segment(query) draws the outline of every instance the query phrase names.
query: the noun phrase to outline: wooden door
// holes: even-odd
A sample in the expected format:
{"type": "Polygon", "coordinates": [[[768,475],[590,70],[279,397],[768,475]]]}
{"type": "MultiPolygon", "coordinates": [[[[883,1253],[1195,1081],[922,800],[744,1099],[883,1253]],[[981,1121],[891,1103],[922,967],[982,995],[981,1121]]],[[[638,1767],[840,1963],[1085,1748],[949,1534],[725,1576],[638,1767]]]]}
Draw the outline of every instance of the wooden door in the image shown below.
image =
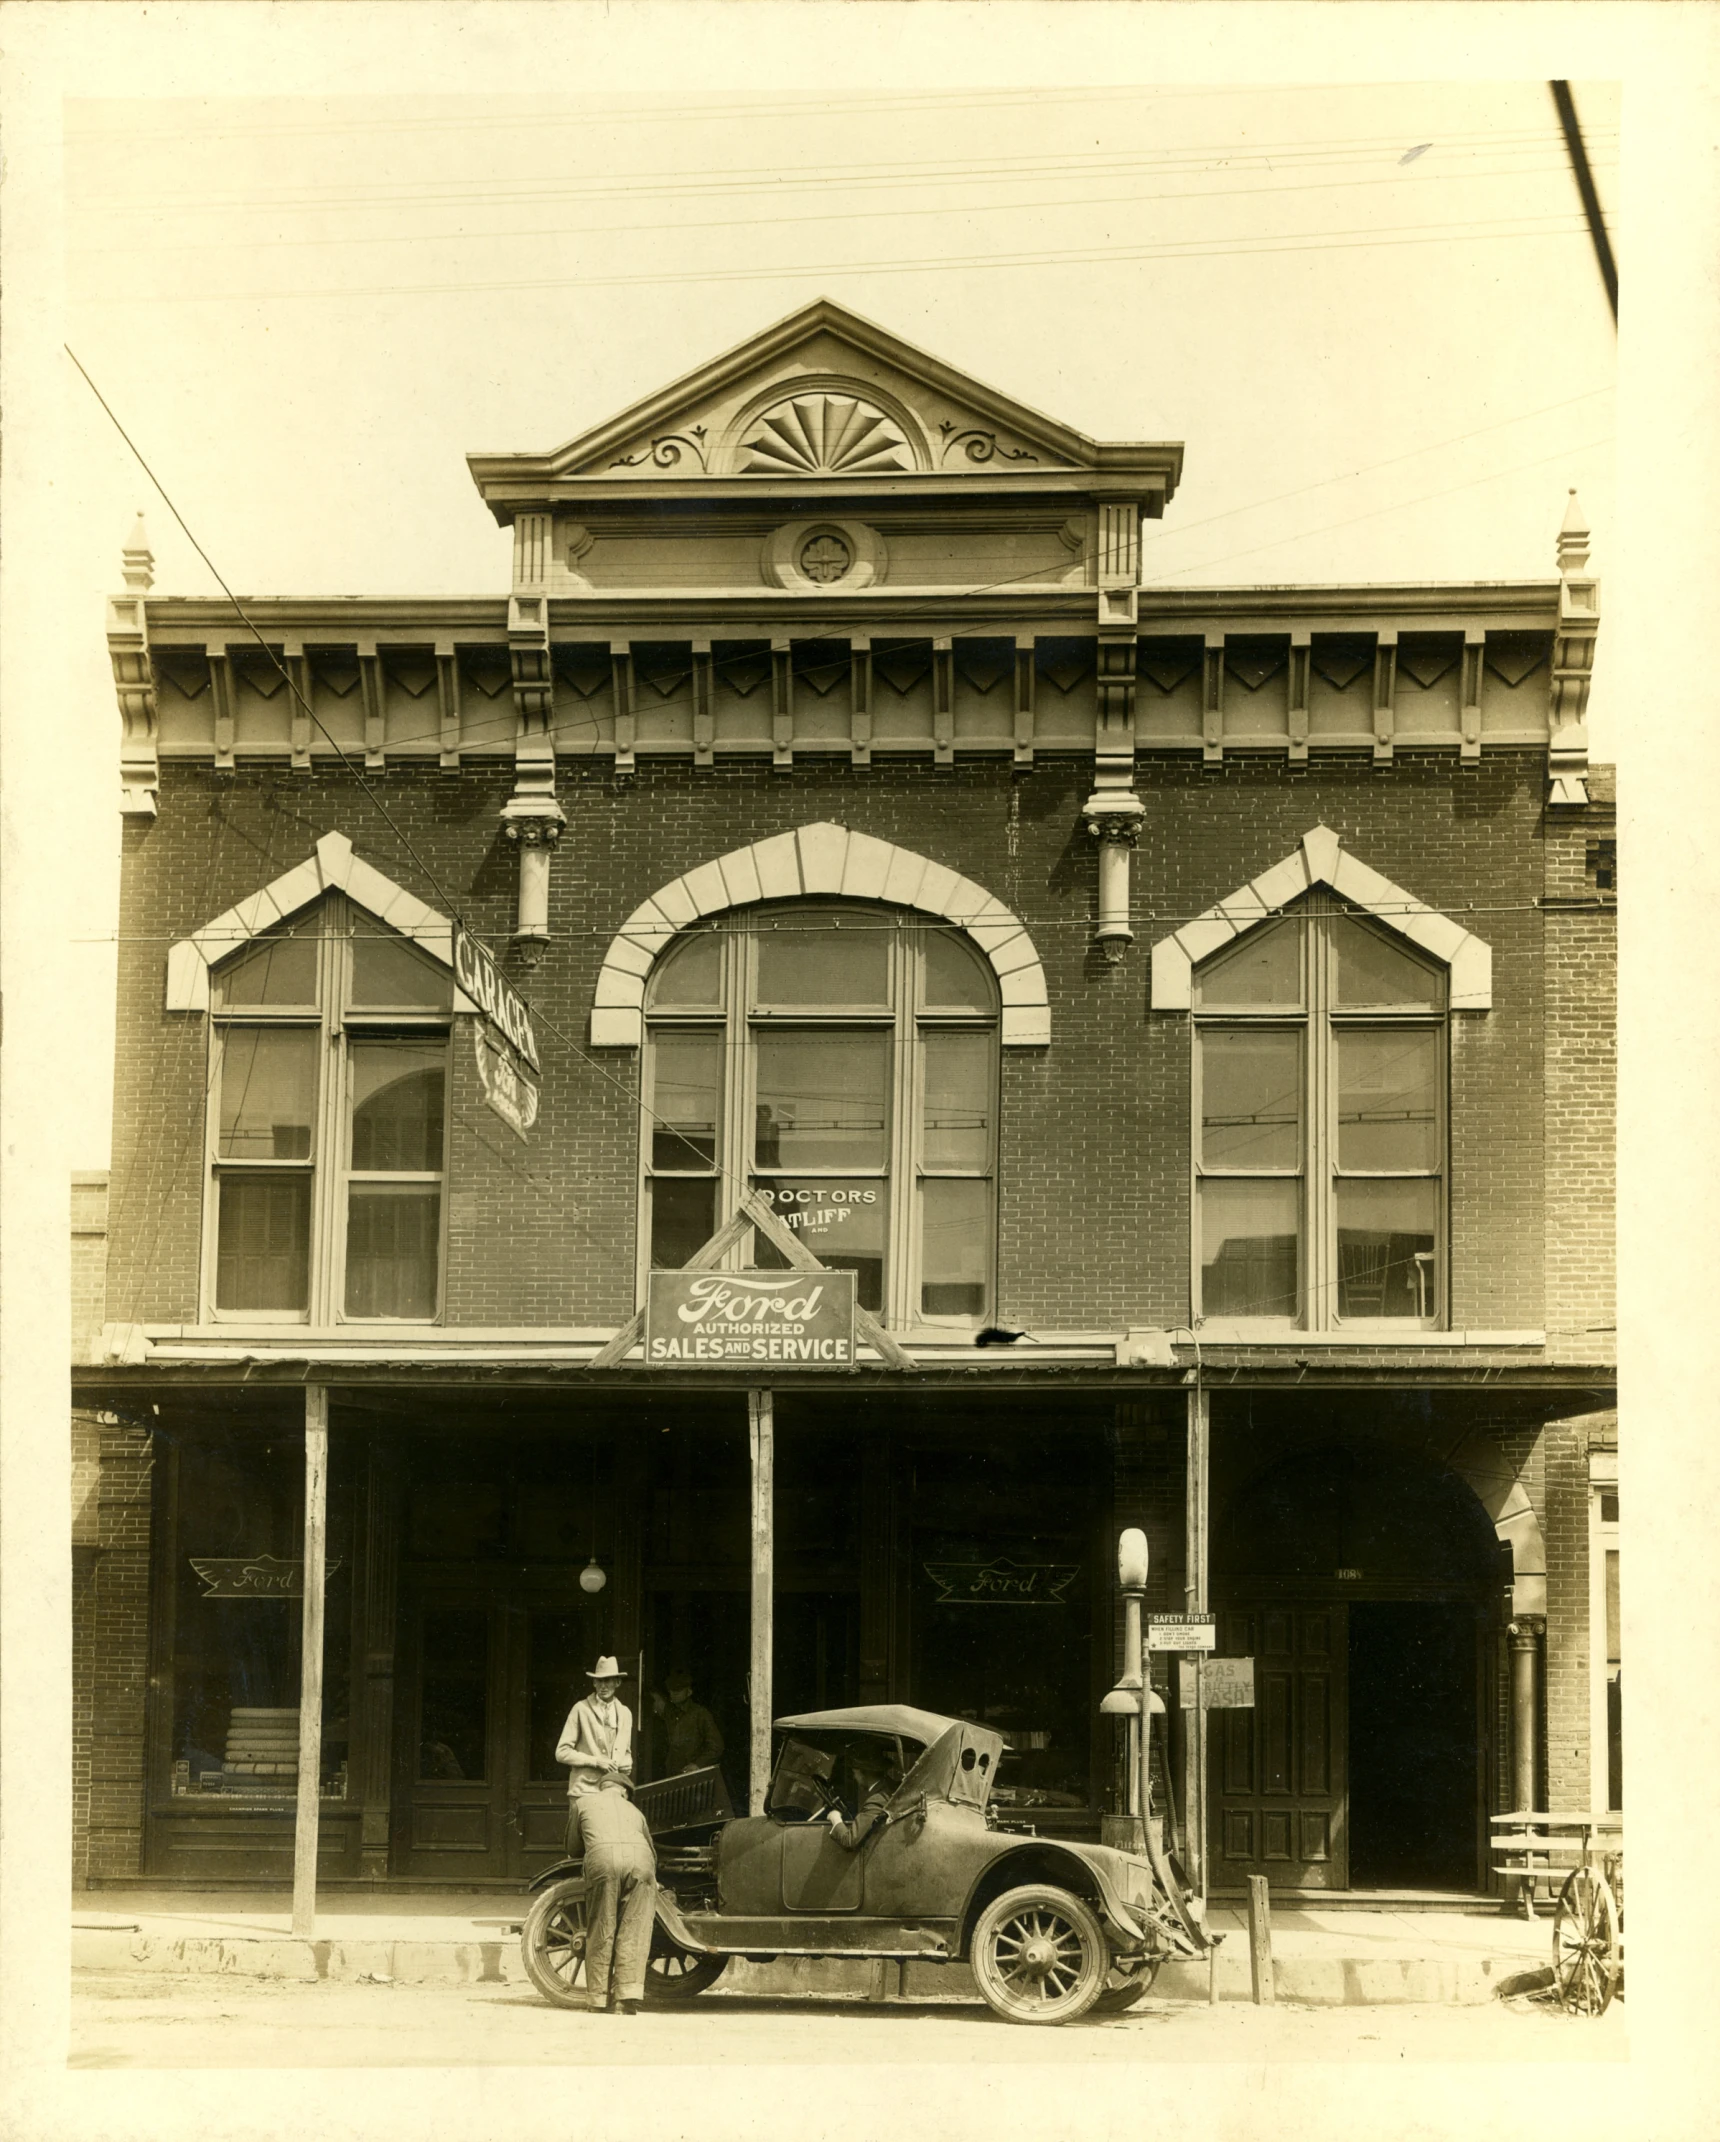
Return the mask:
{"type": "Polygon", "coordinates": [[[540,1872],[563,1856],[568,1773],[553,1756],[567,1712],[590,1685],[586,1669],[597,1651],[595,1604],[572,1586],[497,1589],[428,1587],[409,1594],[404,1609],[405,1694],[397,1746],[395,1872],[454,1881],[514,1880],[540,1872]]]}
{"type": "Polygon", "coordinates": [[[405,1700],[399,1707],[396,1766],[396,1872],[456,1882],[508,1878],[509,1860],[508,1814],[510,1617],[504,1603],[479,1591],[436,1591],[410,1594],[404,1609],[405,1700]]]}
{"type": "Polygon", "coordinates": [[[1346,1811],[1346,1606],[1333,1604],[1247,1607],[1219,1613],[1218,1652],[1257,1659],[1255,1708],[1211,1711],[1209,1715],[1209,1849],[1211,1885],[1216,1889],[1239,1890],[1248,1875],[1262,1874],[1284,1889],[1339,1890],[1349,1887],[1346,1811]]]}

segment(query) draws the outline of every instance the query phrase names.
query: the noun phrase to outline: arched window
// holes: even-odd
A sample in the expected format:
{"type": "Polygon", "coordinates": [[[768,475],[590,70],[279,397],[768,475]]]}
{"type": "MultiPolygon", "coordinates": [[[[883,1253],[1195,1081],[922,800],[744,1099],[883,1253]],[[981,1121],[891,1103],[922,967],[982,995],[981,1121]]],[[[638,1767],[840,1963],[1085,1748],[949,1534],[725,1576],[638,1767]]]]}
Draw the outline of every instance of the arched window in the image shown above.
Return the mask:
{"type": "Polygon", "coordinates": [[[335,894],[212,967],[207,1296],[216,1316],[332,1323],[342,1319],[431,1320],[438,1314],[444,1201],[446,1074],[452,995],[451,973],[351,900],[335,894]]]}
{"type": "MultiPolygon", "coordinates": [[[[990,967],[958,929],[885,905],[803,901],[732,910],[679,935],[656,964],[648,987],[642,1240],[650,1266],[682,1266],[754,1187],[826,1265],[856,1273],[859,1302],[899,1327],[927,1321],[979,1324],[989,1316],[993,1294],[998,997],[990,967]]],[[[757,1243],[760,1264],[781,1262],[767,1243],[757,1243]]]]}
{"type": "Polygon", "coordinates": [[[1432,1328],[1444,1317],[1448,969],[1319,887],[1274,919],[1259,923],[1194,968],[1196,1315],[1204,1321],[1322,1329],[1388,1323],[1432,1328]]]}

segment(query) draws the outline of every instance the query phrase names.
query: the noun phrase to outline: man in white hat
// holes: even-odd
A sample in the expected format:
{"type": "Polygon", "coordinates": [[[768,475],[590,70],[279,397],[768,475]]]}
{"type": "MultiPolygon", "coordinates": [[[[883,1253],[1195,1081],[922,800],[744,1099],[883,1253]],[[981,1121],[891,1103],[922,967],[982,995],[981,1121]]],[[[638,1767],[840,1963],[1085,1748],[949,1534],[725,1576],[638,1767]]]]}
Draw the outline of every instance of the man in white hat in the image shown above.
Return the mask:
{"type": "Polygon", "coordinates": [[[605,1776],[611,1772],[631,1776],[633,1715],[617,1696],[624,1675],[615,1657],[604,1654],[587,1676],[593,1682],[591,1694],[575,1703],[566,1720],[556,1751],[556,1760],[569,1766],[569,1800],[598,1791],[605,1776]]]}

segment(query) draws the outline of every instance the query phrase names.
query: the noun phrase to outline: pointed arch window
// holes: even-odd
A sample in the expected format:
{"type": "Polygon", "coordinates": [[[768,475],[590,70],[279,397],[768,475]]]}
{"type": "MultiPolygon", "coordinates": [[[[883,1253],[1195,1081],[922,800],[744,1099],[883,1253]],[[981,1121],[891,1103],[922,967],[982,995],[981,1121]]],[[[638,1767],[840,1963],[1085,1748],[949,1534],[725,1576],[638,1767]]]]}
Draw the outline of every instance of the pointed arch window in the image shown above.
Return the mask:
{"type": "MultiPolygon", "coordinates": [[[[656,964],[646,995],[647,1046],[641,1239],[646,1267],[681,1266],[733,1211],[746,1187],[755,1188],[826,1265],[855,1272],[859,1302],[894,1324],[980,1325],[990,1315],[993,1292],[999,1002],[990,967],[960,931],[887,906],[805,901],[734,911],[683,933],[656,964]]],[[[766,1242],[751,1251],[765,1267],[780,1261],[766,1242]]]]}
{"type": "Polygon", "coordinates": [[[354,903],[336,894],[212,967],[205,1296],[216,1317],[331,1323],[346,1320],[432,1321],[439,1312],[442,1263],[448,1041],[452,1009],[451,973],[354,903]]]}
{"type": "Polygon", "coordinates": [[[1436,1327],[1445,1320],[1448,970],[1321,887],[1194,968],[1195,1086],[1195,1296],[1200,1320],[1247,1327],[1436,1327]]]}

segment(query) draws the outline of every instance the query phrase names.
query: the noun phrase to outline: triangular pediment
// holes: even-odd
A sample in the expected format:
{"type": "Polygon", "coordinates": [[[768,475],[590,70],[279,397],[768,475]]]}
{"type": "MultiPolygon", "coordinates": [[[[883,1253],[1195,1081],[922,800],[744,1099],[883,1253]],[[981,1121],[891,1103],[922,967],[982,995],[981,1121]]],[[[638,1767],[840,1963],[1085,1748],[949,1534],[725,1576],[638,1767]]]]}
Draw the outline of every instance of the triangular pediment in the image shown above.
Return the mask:
{"type": "Polygon", "coordinates": [[[727,478],[781,480],[1089,471],[1122,451],[1180,456],[1180,448],[1126,449],[1105,446],[954,368],[829,300],[819,299],[547,455],[472,456],[473,473],[484,490],[534,479],[549,484],[727,478]]]}

